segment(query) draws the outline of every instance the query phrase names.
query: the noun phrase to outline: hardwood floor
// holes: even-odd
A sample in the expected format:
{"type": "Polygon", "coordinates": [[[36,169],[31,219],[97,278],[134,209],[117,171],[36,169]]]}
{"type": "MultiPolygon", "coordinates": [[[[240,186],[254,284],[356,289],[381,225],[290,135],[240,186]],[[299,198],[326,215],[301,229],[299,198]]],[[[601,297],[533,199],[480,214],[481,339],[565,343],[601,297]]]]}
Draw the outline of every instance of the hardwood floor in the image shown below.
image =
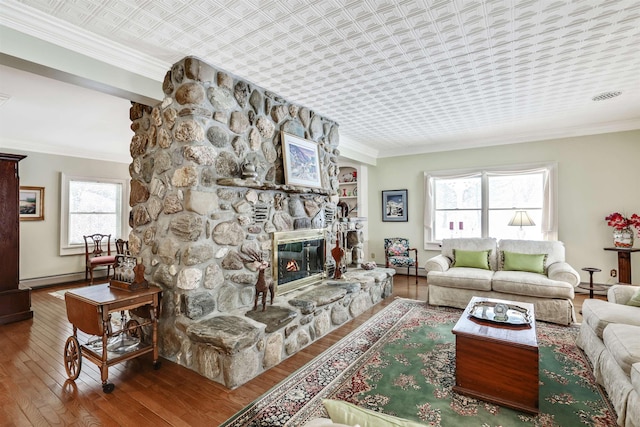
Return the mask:
{"type": "MultiPolygon", "coordinates": [[[[312,344],[290,358],[235,390],[229,390],[188,369],[164,359],[159,370],[153,370],[151,355],[147,355],[109,367],[109,381],[115,384],[115,392],[106,395],[102,391],[99,368],[84,358],[79,378],[74,382],[68,381],[63,362],[64,341],[72,334],[72,327],[67,319],[64,301],[48,294],[60,289],[68,289],[71,285],[35,290],[31,294],[34,319],[0,326],[0,426],[65,426],[69,425],[108,426],[217,426],[339,340],[389,304],[397,297],[425,300],[427,295],[426,279],[421,278],[417,287],[412,276],[395,275],[393,296],[386,299],[357,318],[312,344]]],[[[575,303],[577,314],[585,297],[577,294],[575,303]]]]}

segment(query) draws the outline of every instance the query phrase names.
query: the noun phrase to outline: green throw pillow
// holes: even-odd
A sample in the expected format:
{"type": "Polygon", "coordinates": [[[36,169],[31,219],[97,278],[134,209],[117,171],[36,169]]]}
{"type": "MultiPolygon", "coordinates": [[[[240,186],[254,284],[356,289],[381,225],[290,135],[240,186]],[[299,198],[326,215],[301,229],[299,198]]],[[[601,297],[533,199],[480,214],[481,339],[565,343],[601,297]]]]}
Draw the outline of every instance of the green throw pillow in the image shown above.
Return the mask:
{"type": "Polygon", "coordinates": [[[627,305],[631,306],[640,307],[640,289],[636,291],[636,292],[630,299],[626,304],[627,305]]]}
{"type": "Polygon", "coordinates": [[[427,427],[423,424],[359,407],[347,402],[327,399],[323,399],[323,404],[330,417],[332,422],[350,425],[357,424],[362,427],[392,426],[397,427],[427,427]]]}
{"type": "Polygon", "coordinates": [[[490,269],[489,264],[489,250],[479,251],[474,251],[460,250],[454,249],[454,260],[453,267],[464,267],[486,269],[490,269]]]}
{"type": "Polygon", "coordinates": [[[503,270],[532,272],[537,273],[544,274],[544,266],[547,254],[527,254],[503,251],[504,265],[503,270]]]}

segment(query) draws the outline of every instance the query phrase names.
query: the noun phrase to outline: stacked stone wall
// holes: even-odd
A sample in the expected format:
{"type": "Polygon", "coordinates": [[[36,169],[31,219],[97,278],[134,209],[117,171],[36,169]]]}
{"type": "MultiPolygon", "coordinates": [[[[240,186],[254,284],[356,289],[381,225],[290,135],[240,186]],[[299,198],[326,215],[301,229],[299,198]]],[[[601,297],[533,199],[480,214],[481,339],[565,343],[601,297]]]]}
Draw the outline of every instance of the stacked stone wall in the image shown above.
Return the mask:
{"type": "MultiPolygon", "coordinates": [[[[246,333],[238,332],[239,338],[225,338],[224,344],[202,343],[203,332],[195,334],[194,330],[208,329],[217,334],[231,323],[255,322],[243,315],[253,307],[257,274],[256,265],[245,260],[251,253],[262,253],[268,261],[271,257],[271,232],[310,228],[331,228],[338,199],[338,125],[331,120],[253,84],[193,57],[186,57],[168,70],[163,85],[165,98],[161,104],[151,107],[133,103],[130,114],[134,134],[130,145],[131,205],[129,248],[144,263],[146,280],[163,288],[162,313],[160,321],[160,351],[163,356],[196,370],[213,379],[234,386],[241,382],[234,369],[244,363],[241,357],[225,362],[219,354],[235,352],[234,348],[244,348],[246,333]],[[283,132],[317,142],[322,184],[319,189],[288,185],[285,181],[282,136],[283,132]]],[[[261,344],[263,334],[255,332],[255,323],[251,329],[253,344],[273,349],[274,343],[282,341],[280,352],[270,350],[267,362],[263,362],[265,349],[248,370],[257,374],[267,365],[287,354],[285,341],[272,338],[261,344]]]]}

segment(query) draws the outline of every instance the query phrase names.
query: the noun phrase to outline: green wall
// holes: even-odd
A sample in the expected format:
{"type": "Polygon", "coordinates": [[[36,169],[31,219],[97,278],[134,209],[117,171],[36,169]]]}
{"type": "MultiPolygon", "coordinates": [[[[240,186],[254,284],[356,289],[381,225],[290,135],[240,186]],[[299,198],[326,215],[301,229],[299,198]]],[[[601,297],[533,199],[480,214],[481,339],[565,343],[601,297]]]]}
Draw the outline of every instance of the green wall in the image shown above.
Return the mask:
{"type": "MultiPolygon", "coordinates": [[[[384,264],[383,238],[395,236],[409,237],[412,245],[418,248],[420,265],[424,266],[426,260],[438,252],[423,250],[423,239],[424,171],[447,170],[539,162],[558,162],[558,237],[565,243],[568,262],[580,272],[583,281],[588,281],[588,273],[581,271],[582,267],[597,267],[604,271],[593,276],[596,283],[616,283],[616,279],[610,278],[609,271],[617,268],[617,253],[602,250],[612,245],[612,229],[606,225],[605,216],[617,210],[630,216],[633,212],[640,215],[640,130],[578,137],[425,154],[378,159],[377,166],[369,168],[369,237],[367,258],[375,252],[375,262],[384,264]],[[408,223],[381,222],[381,190],[408,189],[408,223]]],[[[640,252],[632,255],[632,277],[635,284],[640,284],[640,252]]],[[[640,248],[640,239],[636,234],[634,247],[640,248]]]]}

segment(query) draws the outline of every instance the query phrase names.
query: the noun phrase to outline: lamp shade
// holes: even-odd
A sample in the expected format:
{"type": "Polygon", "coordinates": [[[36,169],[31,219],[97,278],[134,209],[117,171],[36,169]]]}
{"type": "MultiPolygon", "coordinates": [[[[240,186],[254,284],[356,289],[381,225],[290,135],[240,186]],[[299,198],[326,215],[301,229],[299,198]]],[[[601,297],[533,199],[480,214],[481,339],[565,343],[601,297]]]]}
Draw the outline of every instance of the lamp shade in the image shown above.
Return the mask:
{"type": "Polygon", "coordinates": [[[517,210],[512,218],[508,224],[510,226],[517,226],[521,227],[526,226],[535,226],[534,222],[525,210],[517,210]]]}

